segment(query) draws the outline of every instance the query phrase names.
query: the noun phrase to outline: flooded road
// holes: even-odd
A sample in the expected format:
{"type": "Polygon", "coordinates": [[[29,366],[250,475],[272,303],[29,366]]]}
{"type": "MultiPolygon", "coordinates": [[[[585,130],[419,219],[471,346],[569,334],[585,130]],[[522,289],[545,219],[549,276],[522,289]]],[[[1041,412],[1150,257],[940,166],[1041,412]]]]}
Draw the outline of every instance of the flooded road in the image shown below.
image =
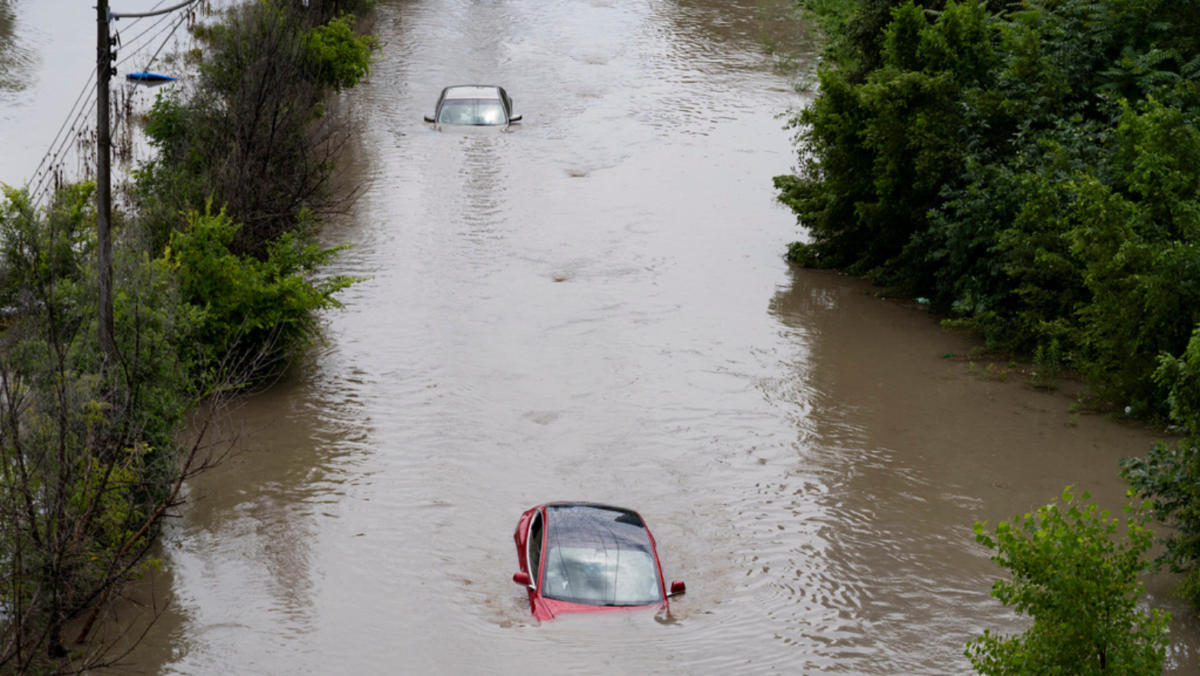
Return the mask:
{"type": "MultiPolygon", "coordinates": [[[[1071,417],[1067,396],[1030,391],[1015,378],[986,377],[980,366],[940,359],[971,347],[920,312],[874,299],[870,286],[838,275],[790,269],[779,256],[796,233],[793,215],[774,203],[770,177],[790,170],[794,155],[778,113],[806,103],[764,48],[793,39],[798,27],[770,0],[381,0],[376,29],[386,46],[372,78],[347,97],[364,129],[350,171],[365,187],[353,218],[327,228],[328,241],[354,241],[335,271],[366,278],[342,296],[347,309],[327,316],[326,341],[274,388],[243,403],[235,423],[250,431],[245,453],[192,486],[185,518],[167,533],[156,594],[171,605],[132,657],[142,673],[179,674],[969,674],[963,644],[984,629],[1018,630],[1023,626],[987,595],[1000,570],[973,541],[974,521],[1005,519],[1050,501],[1069,483],[1091,490],[1110,509],[1122,504],[1117,458],[1145,453],[1153,437],[1098,417],[1071,417]],[[666,575],[689,584],[668,617],[636,612],[533,622],[516,571],[511,532],[522,510],[548,500],[595,500],[639,509],[656,535],[666,575]],[[420,123],[444,85],[474,82],[503,84],[526,121],[515,133],[462,136],[436,133],[420,123]]],[[[1195,671],[1200,627],[1187,619],[1173,625],[1171,674],[1195,671]]],[[[1167,580],[1152,579],[1151,602],[1186,617],[1167,580]]]]}

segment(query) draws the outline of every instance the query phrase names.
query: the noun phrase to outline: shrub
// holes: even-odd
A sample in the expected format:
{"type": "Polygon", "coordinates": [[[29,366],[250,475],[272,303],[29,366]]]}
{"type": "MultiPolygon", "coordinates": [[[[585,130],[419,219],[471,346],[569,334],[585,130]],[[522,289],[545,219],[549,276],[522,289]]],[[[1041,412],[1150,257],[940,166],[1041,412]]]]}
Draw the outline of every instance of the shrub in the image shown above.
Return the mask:
{"type": "Polygon", "coordinates": [[[345,15],[334,19],[327,24],[315,27],[307,32],[305,39],[310,59],[317,74],[317,81],[337,92],[356,86],[369,72],[372,53],[377,41],[371,36],[358,36],[353,29],[354,16],[345,15]]]}
{"type": "Polygon", "coordinates": [[[269,244],[265,261],[236,253],[231,248],[240,227],[223,212],[217,214],[190,212],[186,229],[174,233],[160,261],[178,280],[180,300],[195,310],[198,324],[188,339],[193,355],[209,369],[227,368],[230,364],[261,365],[309,344],[317,338],[316,311],[341,306],[333,295],[355,281],[344,275],[314,280],[310,277],[345,247],[322,248],[315,243],[310,230],[285,233],[269,244]]]}
{"type": "Polygon", "coordinates": [[[1007,636],[986,632],[969,643],[966,652],[977,672],[991,676],[1029,676],[1039,674],[1154,676],[1161,674],[1165,654],[1168,613],[1152,610],[1148,615],[1137,607],[1143,588],[1138,576],[1150,566],[1144,555],[1152,545],[1153,534],[1145,525],[1148,516],[1143,507],[1127,506],[1125,534],[1118,536],[1119,519],[1098,508],[1086,491],[1077,497],[1068,487],[1062,494],[1063,505],[1051,504],[1009,522],[998,522],[993,536],[986,533],[984,523],[975,524],[976,540],[996,553],[991,559],[1010,572],[1012,578],[995,581],[992,594],[1004,604],[1032,617],[1032,624],[1023,634],[1007,636]]]}

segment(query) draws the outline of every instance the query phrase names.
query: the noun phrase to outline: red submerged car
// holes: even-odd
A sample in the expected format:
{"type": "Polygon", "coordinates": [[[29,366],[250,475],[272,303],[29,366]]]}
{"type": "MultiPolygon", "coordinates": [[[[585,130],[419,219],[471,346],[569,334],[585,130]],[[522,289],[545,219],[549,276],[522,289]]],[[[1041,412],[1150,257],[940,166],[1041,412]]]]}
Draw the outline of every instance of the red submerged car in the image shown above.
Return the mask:
{"type": "Polygon", "coordinates": [[[581,502],[552,502],[532,508],[523,514],[514,533],[520,571],[513,576],[514,582],[527,586],[533,616],[540,620],[549,620],[561,613],[607,611],[621,608],[666,607],[668,597],[685,592],[684,582],[672,582],[669,589],[665,586],[653,537],[640,516],[632,510],[601,504],[581,502]]]}

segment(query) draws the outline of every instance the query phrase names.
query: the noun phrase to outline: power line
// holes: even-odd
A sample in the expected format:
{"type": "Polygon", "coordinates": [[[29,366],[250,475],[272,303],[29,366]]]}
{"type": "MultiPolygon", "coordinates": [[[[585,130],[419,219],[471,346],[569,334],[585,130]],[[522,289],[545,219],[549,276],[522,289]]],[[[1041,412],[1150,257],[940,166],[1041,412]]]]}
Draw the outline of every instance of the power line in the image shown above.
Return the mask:
{"type": "MultiPolygon", "coordinates": [[[[65,171],[65,162],[74,150],[82,163],[88,156],[81,145],[87,141],[87,132],[92,128],[83,121],[84,116],[96,111],[95,102],[97,90],[93,85],[98,70],[94,67],[86,83],[27,183],[31,200],[36,205],[40,205],[48,194],[56,188],[65,171]],[[69,147],[73,142],[76,148],[69,147]]],[[[126,28],[132,28],[144,19],[157,16],[158,20],[153,22],[131,39],[123,41],[118,31],[114,31],[115,42],[125,57],[114,63],[110,72],[115,72],[115,68],[134,59],[166,32],[166,36],[158,45],[157,49],[146,64],[145,70],[149,69],[181,26],[195,15],[193,10],[183,13],[174,22],[170,22],[171,12],[195,4],[199,0],[190,0],[162,10],[156,10],[167,0],[158,0],[149,12],[134,14],[116,14],[114,18],[129,18],[133,19],[126,28]]]]}
{"type": "Polygon", "coordinates": [[[151,65],[161,52],[166,43],[171,40],[175,33],[188,17],[185,14],[180,16],[179,20],[175,24],[169,35],[160,43],[159,47],[143,69],[143,72],[147,71],[151,65]]]}
{"type": "MultiPolygon", "coordinates": [[[[85,85],[76,99],[54,138],[49,145],[50,148],[40,161],[38,166],[34,171],[32,175],[36,176],[49,157],[55,153],[55,147],[64,130],[71,121],[76,109],[83,97],[92,87],[93,79],[96,75],[96,68],[93,68],[85,85]]],[[[161,20],[132,39],[135,42],[155,27],[161,20]]],[[[157,9],[166,0],[159,0],[151,10],[157,9]]],[[[131,28],[142,20],[140,17],[135,19],[130,25],[131,28]]],[[[78,116],[75,117],[77,122],[78,116]]]]}
{"type": "MultiPolygon", "coordinates": [[[[71,108],[66,118],[50,144],[50,148],[39,163],[32,175],[36,177],[41,170],[46,161],[51,155],[56,153],[55,147],[58,142],[60,137],[75,113],[76,108],[84,97],[92,88],[93,80],[96,74],[96,70],[94,67],[87,81],[71,108]]],[[[85,104],[84,109],[86,109],[88,104],[85,104]]],[[[78,121],[77,115],[74,121],[78,121]]]]}
{"type": "Polygon", "coordinates": [[[36,203],[41,201],[43,185],[47,189],[54,183],[46,181],[54,174],[55,161],[66,158],[67,144],[73,140],[78,142],[81,134],[87,127],[80,124],[81,120],[95,110],[94,103],[95,92],[93,88],[84,104],[71,122],[69,132],[61,139],[56,148],[52,148],[46,157],[52,161],[46,168],[31,192],[36,196],[36,203]]]}
{"type": "MultiPolygon", "coordinates": [[[[171,17],[164,15],[157,20],[136,36],[129,40],[128,45],[133,45],[139,42],[145,36],[171,17]]],[[[146,43],[136,47],[129,46],[130,51],[125,58],[117,63],[117,66],[129,60],[134,55],[150,44],[168,28],[165,27],[149,38],[146,43]]]]}
{"type": "MultiPolygon", "coordinates": [[[[183,13],[178,17],[170,31],[164,39],[159,44],[158,48],[142,68],[142,73],[147,71],[166,45],[174,36],[177,31],[189,18],[188,13],[183,13]]],[[[116,120],[117,124],[128,124],[128,122],[123,116],[118,116],[116,120]]],[[[132,59],[136,54],[134,53],[116,65],[132,59]]],[[[131,95],[127,90],[126,95],[131,95]]],[[[161,35],[162,31],[155,35],[161,35]]]]}
{"type": "MultiPolygon", "coordinates": [[[[89,111],[95,95],[93,83],[98,70],[94,67],[58,131],[31,176],[31,184],[36,177],[37,181],[32,187],[30,193],[35,204],[40,203],[42,196],[42,187],[53,185],[46,180],[54,173],[54,165],[67,144],[71,139],[71,133],[63,137],[63,133],[69,126],[72,133],[76,131],[76,126],[83,115],[89,111]],[[87,100],[83,107],[79,108],[80,103],[84,98],[87,93],[87,100]],[[39,177],[44,166],[47,171],[39,177]],[[78,107],[80,112],[75,113],[78,107]],[[46,166],[49,159],[50,165],[46,166]]],[[[134,41],[154,29],[153,25],[136,37],[134,41]]],[[[137,18],[130,25],[136,25],[142,18],[137,18]]],[[[155,7],[160,5],[166,0],[159,0],[155,7]]]]}
{"type": "MultiPolygon", "coordinates": [[[[66,158],[67,144],[73,140],[78,142],[84,129],[79,124],[83,116],[94,110],[95,91],[92,85],[98,71],[94,67],[86,83],[71,108],[39,164],[32,174],[30,194],[34,204],[40,204],[45,194],[55,183],[52,179],[61,168],[61,160],[66,158]],[[79,108],[87,93],[86,102],[79,108]],[[69,132],[64,136],[63,132],[69,128],[69,132]]],[[[133,18],[130,27],[138,24],[144,18],[154,16],[161,17],[129,41],[130,46],[136,44],[170,18],[169,12],[194,3],[197,0],[191,0],[161,11],[154,11],[166,1],[159,0],[150,12],[139,14],[127,14],[116,16],[133,18]]],[[[151,58],[151,63],[188,17],[185,13],[173,25],[169,24],[149,37],[145,43],[131,49],[116,66],[133,59],[169,28],[170,32],[151,58]]],[[[120,40],[119,31],[116,37],[120,40]]]]}
{"type": "MultiPolygon", "coordinates": [[[[167,0],[159,0],[152,6],[151,11],[155,10],[163,4],[167,0]]],[[[135,25],[141,21],[143,17],[136,17],[131,23],[130,21],[129,27],[135,25]]]]}

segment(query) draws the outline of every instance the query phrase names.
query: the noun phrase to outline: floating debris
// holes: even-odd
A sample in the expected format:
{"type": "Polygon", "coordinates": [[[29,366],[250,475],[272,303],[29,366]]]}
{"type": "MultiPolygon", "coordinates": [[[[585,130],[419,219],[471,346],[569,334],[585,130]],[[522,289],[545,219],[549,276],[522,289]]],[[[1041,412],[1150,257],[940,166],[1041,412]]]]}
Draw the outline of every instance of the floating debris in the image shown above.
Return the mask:
{"type": "Polygon", "coordinates": [[[131,72],[126,75],[127,80],[141,83],[152,84],[159,84],[178,80],[178,78],[148,71],[142,71],[138,72],[131,72]]]}

